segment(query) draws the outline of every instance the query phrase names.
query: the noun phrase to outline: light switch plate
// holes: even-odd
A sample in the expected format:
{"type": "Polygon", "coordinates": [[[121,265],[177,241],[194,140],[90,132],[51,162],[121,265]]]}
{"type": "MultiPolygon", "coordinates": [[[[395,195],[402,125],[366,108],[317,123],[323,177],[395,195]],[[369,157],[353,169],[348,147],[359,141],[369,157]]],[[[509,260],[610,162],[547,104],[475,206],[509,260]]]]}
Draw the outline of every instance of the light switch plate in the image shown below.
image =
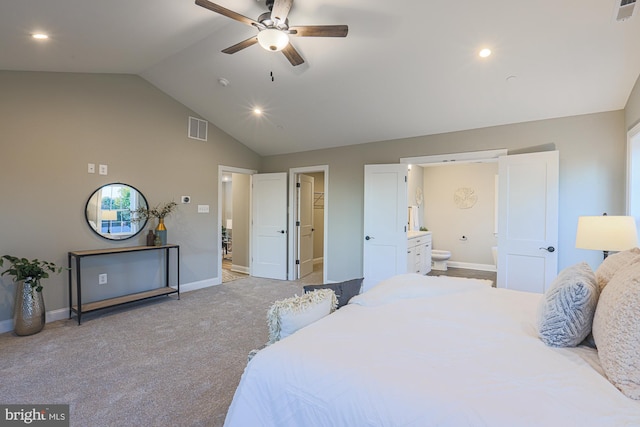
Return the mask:
{"type": "Polygon", "coordinates": [[[93,163],[88,163],[88,173],[93,174],[95,173],[95,164],[93,163]]]}
{"type": "Polygon", "coordinates": [[[99,164],[99,174],[102,175],[107,175],[108,173],[108,165],[99,164]]]}
{"type": "Polygon", "coordinates": [[[198,213],[209,213],[209,205],[198,205],[198,213]]]}

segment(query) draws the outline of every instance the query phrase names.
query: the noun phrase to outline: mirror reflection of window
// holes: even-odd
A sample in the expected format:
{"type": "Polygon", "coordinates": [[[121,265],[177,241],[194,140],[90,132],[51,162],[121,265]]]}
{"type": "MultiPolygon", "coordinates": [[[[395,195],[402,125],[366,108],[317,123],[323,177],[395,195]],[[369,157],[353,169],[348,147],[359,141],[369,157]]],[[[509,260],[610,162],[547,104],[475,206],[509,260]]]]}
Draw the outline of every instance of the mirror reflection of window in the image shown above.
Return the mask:
{"type": "Polygon", "coordinates": [[[86,206],[86,218],[89,225],[96,233],[108,239],[115,240],[127,239],[139,233],[146,226],[147,220],[137,221],[130,212],[141,207],[148,207],[146,200],[140,192],[129,184],[113,183],[104,186],[95,191],[89,199],[86,206]]]}

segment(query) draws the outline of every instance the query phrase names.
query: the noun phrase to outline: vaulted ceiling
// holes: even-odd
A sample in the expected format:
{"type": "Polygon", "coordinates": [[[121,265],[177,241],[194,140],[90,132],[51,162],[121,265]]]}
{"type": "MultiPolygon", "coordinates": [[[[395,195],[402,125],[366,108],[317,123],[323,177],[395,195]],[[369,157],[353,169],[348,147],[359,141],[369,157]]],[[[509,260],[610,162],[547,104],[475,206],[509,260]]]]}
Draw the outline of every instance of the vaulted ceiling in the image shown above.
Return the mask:
{"type": "MultiPolygon", "coordinates": [[[[256,44],[230,56],[220,51],[257,33],[256,29],[196,5],[193,0],[18,0],[0,4],[0,69],[11,70],[137,74],[261,155],[279,154],[605,111],[622,109],[640,72],[640,15],[618,23],[614,15],[620,0],[542,0],[523,2],[500,0],[471,1],[363,0],[295,0],[289,15],[290,25],[349,25],[347,38],[292,38],[292,42],[306,62],[294,68],[281,53],[268,52],[256,44]],[[36,32],[48,33],[50,39],[41,41],[30,38],[36,32]],[[485,59],[478,56],[480,48],[491,48],[492,54],[485,59]],[[254,107],[264,110],[260,117],[253,113],[254,107]],[[218,82],[226,78],[226,87],[218,82]]],[[[267,10],[264,0],[216,0],[217,4],[255,20],[267,10]]]]}

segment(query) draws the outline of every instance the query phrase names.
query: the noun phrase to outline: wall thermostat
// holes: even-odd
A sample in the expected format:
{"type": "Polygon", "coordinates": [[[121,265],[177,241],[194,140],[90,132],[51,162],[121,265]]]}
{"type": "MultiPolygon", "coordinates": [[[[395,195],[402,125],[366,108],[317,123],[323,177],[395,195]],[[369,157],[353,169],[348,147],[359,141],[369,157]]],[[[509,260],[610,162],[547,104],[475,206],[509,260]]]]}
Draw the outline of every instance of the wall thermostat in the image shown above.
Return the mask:
{"type": "Polygon", "coordinates": [[[183,196],[181,197],[181,201],[183,204],[187,204],[190,203],[191,198],[189,197],[191,196],[183,196]]]}

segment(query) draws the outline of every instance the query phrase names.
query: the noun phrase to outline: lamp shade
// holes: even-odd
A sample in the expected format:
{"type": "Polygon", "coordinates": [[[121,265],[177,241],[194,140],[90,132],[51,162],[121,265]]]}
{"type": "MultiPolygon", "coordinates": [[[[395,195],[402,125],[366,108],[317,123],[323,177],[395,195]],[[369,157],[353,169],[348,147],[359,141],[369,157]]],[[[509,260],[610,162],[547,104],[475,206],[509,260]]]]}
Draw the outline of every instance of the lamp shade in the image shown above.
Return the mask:
{"type": "Polygon", "coordinates": [[[259,32],[257,36],[259,44],[266,50],[271,51],[280,51],[286,47],[289,42],[289,38],[287,34],[277,29],[273,28],[268,28],[259,32]]]}
{"type": "Polygon", "coordinates": [[[630,216],[610,216],[605,215],[601,216],[579,216],[576,239],[576,248],[609,251],[623,251],[637,246],[638,242],[635,218],[630,216]]]}

